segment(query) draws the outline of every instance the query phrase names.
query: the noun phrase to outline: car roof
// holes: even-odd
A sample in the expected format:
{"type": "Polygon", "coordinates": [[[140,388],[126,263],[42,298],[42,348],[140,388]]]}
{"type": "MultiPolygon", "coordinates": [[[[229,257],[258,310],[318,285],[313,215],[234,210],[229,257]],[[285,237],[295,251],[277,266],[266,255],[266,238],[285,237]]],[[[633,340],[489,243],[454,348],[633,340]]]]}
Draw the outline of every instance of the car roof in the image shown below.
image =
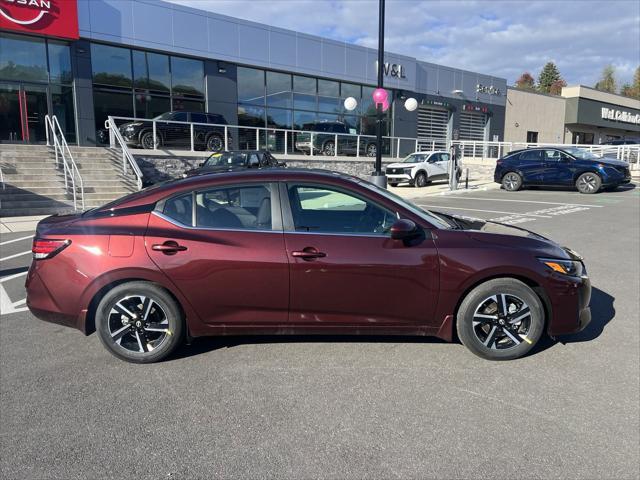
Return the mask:
{"type": "Polygon", "coordinates": [[[154,203],[167,196],[183,191],[188,191],[211,185],[222,184],[235,181],[242,182],[264,181],[268,182],[285,181],[307,181],[352,182],[360,185],[364,180],[344,173],[321,169],[275,167],[266,169],[250,169],[205,173],[185,178],[170,180],[152,185],[144,189],[121,198],[96,209],[95,211],[99,211],[144,205],[154,203]]]}

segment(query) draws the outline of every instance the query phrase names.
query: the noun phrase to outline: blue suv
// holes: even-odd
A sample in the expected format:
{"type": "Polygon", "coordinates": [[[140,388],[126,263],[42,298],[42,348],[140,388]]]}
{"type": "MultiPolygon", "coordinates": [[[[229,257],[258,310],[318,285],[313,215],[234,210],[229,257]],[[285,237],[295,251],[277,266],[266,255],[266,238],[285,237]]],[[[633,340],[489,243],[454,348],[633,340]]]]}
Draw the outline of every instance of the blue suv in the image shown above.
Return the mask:
{"type": "Polygon", "coordinates": [[[630,172],[628,163],[611,158],[600,157],[586,150],[574,147],[559,148],[553,147],[541,147],[515,151],[498,160],[494,174],[494,181],[501,184],[506,191],[516,191],[526,186],[568,186],[575,187],[580,193],[591,194],[596,193],[602,189],[611,191],[620,185],[631,182],[630,172]]]}

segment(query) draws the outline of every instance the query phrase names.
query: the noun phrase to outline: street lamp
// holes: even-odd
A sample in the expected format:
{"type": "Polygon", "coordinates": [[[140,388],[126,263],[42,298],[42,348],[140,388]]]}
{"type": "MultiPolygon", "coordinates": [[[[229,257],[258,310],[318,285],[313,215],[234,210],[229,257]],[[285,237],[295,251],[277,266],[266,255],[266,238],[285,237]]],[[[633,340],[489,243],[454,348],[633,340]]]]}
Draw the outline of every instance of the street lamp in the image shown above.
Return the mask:
{"type": "MultiPolygon", "coordinates": [[[[375,168],[372,177],[372,183],[386,189],[386,177],[382,171],[382,133],[383,111],[383,103],[376,101],[376,153],[375,168]]],[[[379,22],[377,76],[377,90],[374,94],[383,89],[384,52],[384,22],[385,0],[379,0],[379,22]]]]}

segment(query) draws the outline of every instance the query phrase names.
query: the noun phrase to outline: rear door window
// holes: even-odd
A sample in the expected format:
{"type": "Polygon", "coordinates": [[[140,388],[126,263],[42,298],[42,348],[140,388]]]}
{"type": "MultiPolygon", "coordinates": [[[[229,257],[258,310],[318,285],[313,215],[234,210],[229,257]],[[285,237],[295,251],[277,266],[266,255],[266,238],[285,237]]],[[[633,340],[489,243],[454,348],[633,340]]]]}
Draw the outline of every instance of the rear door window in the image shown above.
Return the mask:
{"type": "Polygon", "coordinates": [[[528,150],[521,153],[519,159],[523,161],[541,161],[542,159],[542,151],[540,150],[528,150]]]}
{"type": "Polygon", "coordinates": [[[196,192],[196,227],[219,229],[248,230],[272,230],[276,228],[273,219],[277,216],[271,211],[277,203],[273,197],[275,190],[270,183],[264,184],[258,184],[223,186],[196,192]]]}

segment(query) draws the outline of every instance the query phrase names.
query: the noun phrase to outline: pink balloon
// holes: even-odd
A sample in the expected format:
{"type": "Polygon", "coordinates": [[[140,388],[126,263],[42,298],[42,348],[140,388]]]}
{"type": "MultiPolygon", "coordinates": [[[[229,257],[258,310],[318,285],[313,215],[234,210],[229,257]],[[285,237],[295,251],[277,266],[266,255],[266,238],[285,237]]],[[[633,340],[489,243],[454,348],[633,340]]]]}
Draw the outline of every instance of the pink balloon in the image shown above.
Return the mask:
{"type": "Polygon", "coordinates": [[[385,112],[389,109],[390,105],[388,101],[386,100],[385,100],[382,105],[382,111],[385,112]]]}
{"type": "Polygon", "coordinates": [[[376,88],[373,93],[372,97],[374,101],[376,104],[380,103],[384,104],[388,99],[388,94],[386,90],[381,88],[376,88]]]}

